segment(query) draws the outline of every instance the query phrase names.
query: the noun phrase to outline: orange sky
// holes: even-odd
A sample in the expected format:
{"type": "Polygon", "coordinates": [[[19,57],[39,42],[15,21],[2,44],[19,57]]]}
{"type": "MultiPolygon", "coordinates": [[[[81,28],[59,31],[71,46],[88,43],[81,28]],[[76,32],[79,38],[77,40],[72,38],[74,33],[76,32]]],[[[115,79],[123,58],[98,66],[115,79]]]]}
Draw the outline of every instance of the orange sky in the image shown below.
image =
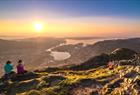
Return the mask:
{"type": "Polygon", "coordinates": [[[121,18],[113,17],[115,18],[109,17],[75,17],[71,18],[51,18],[35,19],[12,19],[8,20],[2,19],[0,21],[0,35],[17,36],[21,36],[30,37],[39,35],[40,36],[50,36],[57,37],[74,36],[113,36],[113,37],[118,36],[116,37],[123,36],[140,36],[140,21],[136,20],[133,20],[125,18],[121,18]],[[37,21],[43,24],[44,27],[43,28],[40,33],[37,33],[34,28],[33,26],[36,21],[37,21]]]}
{"type": "Polygon", "coordinates": [[[24,37],[43,36],[62,37],[77,36],[88,36],[103,37],[101,36],[110,37],[140,37],[140,1],[138,0],[0,0],[0,38],[1,38],[5,36],[11,37],[9,36],[24,37]],[[36,32],[34,25],[37,22],[41,23],[44,27],[41,32],[36,32]]]}

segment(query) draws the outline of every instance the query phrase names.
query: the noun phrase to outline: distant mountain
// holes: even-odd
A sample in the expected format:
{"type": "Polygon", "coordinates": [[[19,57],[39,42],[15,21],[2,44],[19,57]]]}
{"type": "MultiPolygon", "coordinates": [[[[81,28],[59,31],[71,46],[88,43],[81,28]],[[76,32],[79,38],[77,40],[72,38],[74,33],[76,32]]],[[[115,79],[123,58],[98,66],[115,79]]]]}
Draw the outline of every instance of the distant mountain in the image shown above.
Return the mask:
{"type": "Polygon", "coordinates": [[[0,40],[0,51],[3,52],[8,50],[8,51],[12,50],[21,49],[38,49],[36,48],[40,49],[38,48],[43,49],[41,48],[45,49],[44,48],[46,49],[59,44],[62,43],[66,42],[62,39],[57,38],[59,39],[56,38],[28,38],[30,39],[15,40],[12,41],[8,40],[0,40]]]}
{"type": "Polygon", "coordinates": [[[106,37],[66,37],[63,39],[67,39],[78,40],[83,40],[96,39],[104,39],[106,37]]]}
{"type": "MultiPolygon", "coordinates": [[[[96,42],[96,43],[91,45],[83,46],[83,44],[81,43],[74,45],[70,44],[68,45],[64,45],[57,47],[52,50],[57,51],[64,52],[68,52],[72,55],[71,56],[69,59],[65,60],[65,63],[66,65],[71,64],[79,64],[84,62],[94,57],[95,56],[97,56],[103,53],[109,53],[113,51],[118,48],[118,49],[123,48],[123,49],[127,48],[129,51],[129,49],[139,53],[140,51],[140,38],[130,38],[128,39],[121,39],[107,40],[96,42]]],[[[121,51],[120,49],[119,51],[121,51]]]]}
{"type": "Polygon", "coordinates": [[[128,39],[124,39],[110,40],[100,41],[92,45],[90,45],[86,48],[89,48],[95,52],[98,53],[105,53],[110,52],[117,48],[126,48],[134,50],[137,52],[140,52],[140,38],[132,38],[128,39]]]}

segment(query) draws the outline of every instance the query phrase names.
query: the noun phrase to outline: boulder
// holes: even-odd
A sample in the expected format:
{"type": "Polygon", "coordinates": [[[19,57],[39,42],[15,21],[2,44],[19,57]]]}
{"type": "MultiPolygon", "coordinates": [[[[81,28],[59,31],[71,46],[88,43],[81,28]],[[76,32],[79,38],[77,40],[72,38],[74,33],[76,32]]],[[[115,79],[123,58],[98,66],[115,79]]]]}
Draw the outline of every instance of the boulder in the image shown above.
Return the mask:
{"type": "Polygon", "coordinates": [[[40,77],[39,76],[39,75],[33,72],[28,72],[24,74],[17,74],[10,79],[13,81],[23,81],[32,79],[40,77]]]}
{"type": "Polygon", "coordinates": [[[56,85],[63,80],[67,79],[66,78],[62,76],[48,76],[42,79],[47,83],[48,83],[49,86],[52,86],[56,85]]]}

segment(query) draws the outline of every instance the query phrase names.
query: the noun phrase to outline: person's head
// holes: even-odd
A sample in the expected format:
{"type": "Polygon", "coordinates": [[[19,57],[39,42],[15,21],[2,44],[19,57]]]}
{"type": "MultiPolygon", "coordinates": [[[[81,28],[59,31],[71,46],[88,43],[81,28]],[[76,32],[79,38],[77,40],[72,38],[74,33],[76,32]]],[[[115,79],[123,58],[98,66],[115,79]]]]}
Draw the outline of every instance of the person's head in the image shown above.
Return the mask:
{"type": "Polygon", "coordinates": [[[19,60],[18,63],[21,64],[22,62],[22,60],[19,60]]]}
{"type": "Polygon", "coordinates": [[[11,61],[8,60],[6,63],[7,64],[11,64],[11,61]]]}

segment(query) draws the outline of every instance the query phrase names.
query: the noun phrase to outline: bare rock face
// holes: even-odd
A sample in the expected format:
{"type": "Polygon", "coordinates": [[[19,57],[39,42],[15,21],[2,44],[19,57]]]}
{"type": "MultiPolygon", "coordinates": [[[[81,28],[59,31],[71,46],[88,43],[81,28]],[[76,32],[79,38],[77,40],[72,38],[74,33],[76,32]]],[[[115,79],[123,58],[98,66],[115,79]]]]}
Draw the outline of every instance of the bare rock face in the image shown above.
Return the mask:
{"type": "Polygon", "coordinates": [[[61,76],[57,76],[59,75],[55,76],[48,76],[42,79],[47,83],[48,83],[49,86],[53,86],[58,84],[62,81],[66,79],[65,77],[61,76]]]}
{"type": "Polygon", "coordinates": [[[129,72],[123,76],[126,78],[132,78],[137,76],[139,74],[135,71],[130,71],[132,72],[129,72]]]}
{"type": "Polygon", "coordinates": [[[93,79],[82,79],[78,81],[76,85],[71,91],[71,95],[99,95],[99,94],[98,90],[102,88],[102,86],[97,80],[93,79]]]}

